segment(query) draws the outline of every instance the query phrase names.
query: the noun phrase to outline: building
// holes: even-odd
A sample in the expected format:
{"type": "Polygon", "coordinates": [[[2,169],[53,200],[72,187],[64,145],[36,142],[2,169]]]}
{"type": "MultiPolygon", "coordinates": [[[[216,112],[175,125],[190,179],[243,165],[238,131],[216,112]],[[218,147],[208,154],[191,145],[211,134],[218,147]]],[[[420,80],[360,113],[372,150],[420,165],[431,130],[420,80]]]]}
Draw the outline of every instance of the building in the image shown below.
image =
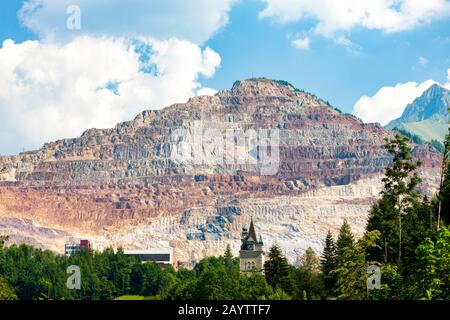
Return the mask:
{"type": "Polygon", "coordinates": [[[80,242],[78,243],[71,243],[65,244],[65,255],[68,257],[74,254],[78,254],[82,251],[84,251],[89,252],[91,248],[90,241],[88,240],[80,240],[80,242]]]}
{"type": "Polygon", "coordinates": [[[250,226],[248,230],[245,228],[242,229],[241,238],[241,248],[239,252],[240,258],[240,271],[249,274],[255,271],[262,274],[264,266],[264,258],[263,243],[261,235],[258,241],[253,221],[253,218],[251,218],[250,226]]]}
{"type": "Polygon", "coordinates": [[[154,262],[161,266],[167,265],[171,265],[176,269],[176,262],[174,258],[173,248],[153,248],[141,250],[124,250],[124,254],[127,256],[133,256],[139,261],[143,263],[150,262],[154,262]]]}
{"type": "Polygon", "coordinates": [[[90,241],[88,240],[80,240],[80,250],[81,250],[89,252],[91,248],[90,241]]]}
{"type": "Polygon", "coordinates": [[[74,254],[76,254],[80,252],[80,244],[74,243],[67,243],[69,244],[65,244],[65,255],[68,257],[74,254]]]}

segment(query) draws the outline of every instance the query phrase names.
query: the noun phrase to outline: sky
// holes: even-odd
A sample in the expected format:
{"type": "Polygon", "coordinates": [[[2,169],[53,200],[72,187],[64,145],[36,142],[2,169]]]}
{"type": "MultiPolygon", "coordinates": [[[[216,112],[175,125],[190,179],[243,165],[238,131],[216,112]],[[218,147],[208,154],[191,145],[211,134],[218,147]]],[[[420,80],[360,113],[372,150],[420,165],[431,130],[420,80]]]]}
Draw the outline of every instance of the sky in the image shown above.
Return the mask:
{"type": "Polygon", "coordinates": [[[279,0],[159,0],[1,0],[0,5],[0,120],[0,154],[12,154],[41,147],[46,142],[79,136],[85,129],[113,127],[117,122],[129,120],[144,109],[160,109],[175,102],[184,102],[193,95],[214,94],[217,90],[230,88],[234,81],[258,76],[289,81],[296,87],[313,93],[345,112],[352,113],[366,122],[378,122],[383,125],[400,116],[405,107],[434,83],[450,88],[450,0],[279,0]]]}

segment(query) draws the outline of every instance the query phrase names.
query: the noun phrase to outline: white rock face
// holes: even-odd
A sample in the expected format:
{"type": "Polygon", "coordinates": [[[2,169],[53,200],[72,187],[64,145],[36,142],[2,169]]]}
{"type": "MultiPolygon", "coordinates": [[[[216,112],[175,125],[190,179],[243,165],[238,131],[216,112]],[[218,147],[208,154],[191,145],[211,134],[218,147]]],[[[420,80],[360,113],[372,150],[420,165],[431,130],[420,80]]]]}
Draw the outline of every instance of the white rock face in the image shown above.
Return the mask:
{"type": "Polygon", "coordinates": [[[362,180],[349,185],[328,187],[308,192],[298,196],[286,196],[270,198],[262,198],[241,200],[233,206],[239,214],[229,215],[222,215],[212,208],[196,208],[188,214],[184,213],[179,216],[162,217],[147,225],[134,228],[114,235],[97,237],[94,242],[99,249],[110,245],[121,246],[128,248],[137,248],[174,246],[177,259],[189,265],[205,256],[222,254],[229,243],[234,253],[238,255],[241,228],[249,224],[250,216],[254,219],[257,233],[263,237],[266,250],[275,242],[281,246],[291,263],[298,263],[298,259],[308,247],[312,247],[319,255],[323,248],[323,241],[328,230],[336,235],[343,220],[347,219],[356,237],[360,237],[364,231],[368,212],[373,201],[378,197],[381,190],[381,177],[362,180]]]}
{"type": "MultiPolygon", "coordinates": [[[[195,262],[206,256],[217,256],[222,254],[229,243],[234,254],[238,256],[241,228],[249,225],[251,215],[254,219],[257,234],[263,237],[266,252],[274,242],[281,247],[291,263],[298,264],[300,257],[309,246],[319,255],[323,249],[325,235],[329,229],[336,237],[344,218],[348,221],[356,238],[363,236],[370,207],[379,197],[382,188],[381,175],[371,178],[365,179],[346,185],[325,187],[294,196],[280,196],[268,198],[251,198],[232,202],[220,210],[214,207],[194,207],[188,211],[160,216],[145,225],[123,227],[116,230],[105,229],[94,233],[78,233],[37,225],[30,220],[5,217],[0,207],[0,234],[7,234],[11,236],[11,243],[28,243],[63,254],[64,243],[72,242],[82,239],[90,239],[95,249],[101,250],[107,247],[122,247],[126,249],[143,249],[157,247],[174,247],[175,257],[187,266],[193,266],[195,262]]],[[[438,182],[435,175],[426,175],[422,172],[426,192],[430,197],[437,188],[438,182]]]]}

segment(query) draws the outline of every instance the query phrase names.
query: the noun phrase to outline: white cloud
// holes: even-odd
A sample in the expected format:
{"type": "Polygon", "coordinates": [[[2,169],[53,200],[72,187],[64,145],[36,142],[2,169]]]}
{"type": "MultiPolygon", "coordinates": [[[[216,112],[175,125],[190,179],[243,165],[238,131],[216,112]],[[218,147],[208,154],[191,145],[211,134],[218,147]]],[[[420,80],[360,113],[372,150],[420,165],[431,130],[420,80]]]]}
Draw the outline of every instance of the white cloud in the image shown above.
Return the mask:
{"type": "Polygon", "coordinates": [[[208,96],[212,96],[216,94],[217,92],[217,90],[210,88],[204,87],[206,88],[202,88],[197,91],[197,95],[200,96],[206,95],[208,96]]]}
{"type": "Polygon", "coordinates": [[[293,39],[291,42],[292,46],[295,48],[300,49],[304,49],[308,50],[310,47],[310,38],[308,37],[303,37],[305,38],[301,38],[293,39]]]}
{"type": "Polygon", "coordinates": [[[173,37],[184,39],[201,44],[228,23],[228,14],[236,0],[195,0],[191,1],[177,0],[130,0],[126,1],[120,0],[99,1],[85,0],[26,0],[19,14],[22,23],[41,37],[50,40],[71,40],[74,36],[85,35],[94,35],[123,36],[133,37],[140,36],[151,36],[152,38],[165,39],[173,37]],[[69,30],[65,25],[70,15],[66,12],[68,7],[74,4],[78,5],[81,12],[81,30],[69,30]]]}
{"type": "Polygon", "coordinates": [[[143,109],[157,109],[176,102],[182,102],[194,95],[201,87],[197,80],[200,76],[211,77],[220,63],[220,56],[209,48],[203,50],[194,43],[173,38],[165,41],[143,38],[139,41],[131,41],[124,38],[115,38],[83,36],[64,44],[35,41],[28,41],[16,44],[11,40],[5,41],[0,49],[0,118],[4,120],[0,129],[0,153],[15,153],[27,149],[39,147],[45,142],[61,138],[74,137],[80,135],[83,130],[94,127],[99,128],[110,127],[121,121],[132,118],[143,109]]]}
{"type": "Polygon", "coordinates": [[[447,89],[450,90],[450,67],[447,71],[447,80],[448,82],[443,86],[447,89]]]}
{"type": "Polygon", "coordinates": [[[110,127],[121,121],[133,118],[136,114],[146,108],[157,109],[176,102],[182,102],[197,94],[215,94],[215,90],[200,86],[199,77],[212,77],[222,61],[220,55],[211,49],[199,47],[228,23],[229,13],[236,0],[195,0],[191,1],[173,0],[164,1],[150,0],[111,1],[69,0],[25,0],[19,14],[20,21],[28,28],[40,36],[40,40],[16,43],[8,39],[0,48],[0,118],[5,121],[0,129],[0,153],[14,153],[27,149],[40,147],[43,143],[57,139],[78,136],[84,129],[110,127]],[[81,30],[68,30],[67,21],[71,14],[66,11],[70,5],[80,6],[81,30]]]}
{"type": "Polygon", "coordinates": [[[307,0],[263,0],[267,6],[260,13],[260,18],[269,18],[280,23],[294,22],[304,19],[313,19],[317,22],[312,32],[327,37],[336,38],[336,34],[349,32],[355,28],[362,28],[382,30],[387,33],[409,30],[438,18],[448,16],[450,12],[450,3],[446,0],[341,0],[317,0],[313,1],[307,0]]]}
{"type": "Polygon", "coordinates": [[[419,63],[422,65],[426,65],[430,62],[429,61],[427,58],[423,57],[419,57],[419,63]]]}
{"type": "Polygon", "coordinates": [[[378,122],[382,125],[386,125],[391,121],[401,116],[407,104],[411,103],[433,84],[438,83],[430,79],[419,84],[415,82],[399,83],[392,87],[383,87],[374,95],[370,97],[364,96],[359,99],[354,106],[353,111],[354,114],[365,122],[378,122]]]}

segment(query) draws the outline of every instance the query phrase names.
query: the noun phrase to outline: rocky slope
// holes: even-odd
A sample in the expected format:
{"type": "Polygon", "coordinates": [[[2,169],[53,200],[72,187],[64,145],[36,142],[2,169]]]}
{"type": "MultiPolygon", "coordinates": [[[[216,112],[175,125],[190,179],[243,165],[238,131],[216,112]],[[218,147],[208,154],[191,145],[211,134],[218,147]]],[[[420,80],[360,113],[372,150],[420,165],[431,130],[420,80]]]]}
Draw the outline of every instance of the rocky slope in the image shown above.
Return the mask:
{"type": "MultiPolygon", "coordinates": [[[[351,115],[343,115],[313,95],[296,89],[286,82],[258,78],[235,82],[231,90],[221,91],[214,96],[195,97],[183,104],[176,104],[159,111],[144,111],[132,121],[121,123],[111,129],[90,129],[78,138],[62,140],[46,144],[40,150],[0,158],[0,231],[12,235],[14,241],[34,243],[62,252],[62,243],[72,238],[86,237],[92,240],[96,248],[122,245],[127,248],[141,248],[172,245],[180,261],[190,262],[209,254],[222,254],[227,242],[237,251],[241,226],[248,223],[250,215],[254,216],[258,234],[262,234],[268,246],[275,241],[282,244],[292,262],[310,245],[319,250],[328,228],[336,232],[343,218],[347,218],[358,235],[363,231],[368,208],[380,190],[380,175],[391,160],[383,148],[384,138],[392,134],[376,124],[364,124],[351,115]]],[[[424,162],[424,188],[430,192],[436,187],[440,157],[434,149],[427,145],[414,146],[414,154],[424,162]]]]}

